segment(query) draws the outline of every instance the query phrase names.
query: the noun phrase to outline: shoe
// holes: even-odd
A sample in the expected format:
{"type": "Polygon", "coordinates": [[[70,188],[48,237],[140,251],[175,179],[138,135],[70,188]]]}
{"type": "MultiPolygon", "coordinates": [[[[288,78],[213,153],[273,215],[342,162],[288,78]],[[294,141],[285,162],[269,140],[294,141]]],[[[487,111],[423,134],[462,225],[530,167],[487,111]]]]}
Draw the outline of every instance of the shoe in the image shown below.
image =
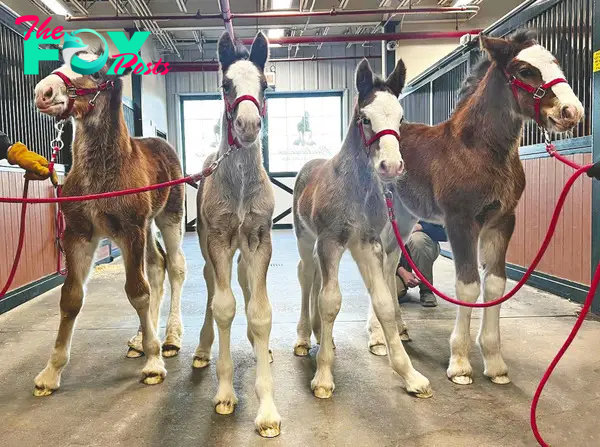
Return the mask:
{"type": "Polygon", "coordinates": [[[421,293],[420,301],[422,306],[425,307],[437,307],[438,304],[435,295],[431,292],[427,292],[422,294],[421,293]]]}

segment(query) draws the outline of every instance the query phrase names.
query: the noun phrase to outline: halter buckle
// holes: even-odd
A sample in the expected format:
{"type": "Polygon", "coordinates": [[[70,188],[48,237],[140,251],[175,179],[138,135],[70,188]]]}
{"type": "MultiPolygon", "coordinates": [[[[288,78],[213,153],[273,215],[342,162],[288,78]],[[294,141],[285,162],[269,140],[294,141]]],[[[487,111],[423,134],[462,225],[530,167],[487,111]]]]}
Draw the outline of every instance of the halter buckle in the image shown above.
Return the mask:
{"type": "Polygon", "coordinates": [[[77,90],[74,86],[67,86],[66,89],[67,93],[70,98],[74,99],[78,97],[77,90]]]}
{"type": "Polygon", "coordinates": [[[94,107],[97,99],[99,96],[101,92],[101,90],[98,90],[93,98],[89,101],[89,105],[92,107],[94,107]]]}
{"type": "Polygon", "coordinates": [[[538,87],[533,95],[533,98],[537,100],[542,99],[545,95],[547,91],[547,90],[540,86],[541,87],[538,87]]]}

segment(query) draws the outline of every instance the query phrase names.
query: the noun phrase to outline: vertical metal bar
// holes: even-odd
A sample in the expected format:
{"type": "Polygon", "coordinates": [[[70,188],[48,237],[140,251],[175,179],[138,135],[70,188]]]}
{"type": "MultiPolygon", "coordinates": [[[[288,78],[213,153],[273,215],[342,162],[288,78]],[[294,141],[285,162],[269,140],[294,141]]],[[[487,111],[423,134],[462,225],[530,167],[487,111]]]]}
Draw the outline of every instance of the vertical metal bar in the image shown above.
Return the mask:
{"type": "Polygon", "coordinates": [[[428,124],[433,126],[434,120],[434,83],[433,81],[429,83],[429,120],[428,124]]]}
{"type": "MultiPolygon", "coordinates": [[[[591,270],[593,275],[596,266],[600,261],[600,181],[594,180],[592,188],[592,262],[591,270]]],[[[600,71],[594,70],[593,77],[593,88],[592,127],[592,135],[593,157],[594,162],[600,161],[600,71]]],[[[592,0],[593,8],[592,24],[593,34],[593,40],[592,45],[593,53],[600,53],[600,0],[592,0]]],[[[600,291],[598,291],[595,297],[592,309],[595,312],[600,311],[600,291]]]]}

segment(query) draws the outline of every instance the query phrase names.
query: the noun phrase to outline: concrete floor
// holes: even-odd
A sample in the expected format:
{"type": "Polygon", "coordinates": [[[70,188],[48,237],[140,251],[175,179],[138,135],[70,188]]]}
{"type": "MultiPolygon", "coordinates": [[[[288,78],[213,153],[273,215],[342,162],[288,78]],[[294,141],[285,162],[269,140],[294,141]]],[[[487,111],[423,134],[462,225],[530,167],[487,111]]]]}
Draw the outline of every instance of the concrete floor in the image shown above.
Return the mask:
{"type": "MultiPolygon", "coordinates": [[[[344,258],[341,269],[343,305],[334,330],[336,345],[335,392],[332,399],[324,401],[312,397],[309,384],[315,369],[314,349],[310,358],[295,358],[292,353],[300,302],[296,271],[297,254],[292,232],[275,231],[273,261],[269,274],[269,292],[273,304],[274,322],[271,343],[276,361],[272,366],[276,391],[276,402],[283,419],[281,436],[273,440],[260,439],[252,427],[258,403],[254,393],[254,361],[246,333],[241,292],[236,283],[234,290],[239,301],[232,335],[235,386],[240,402],[234,416],[216,416],[210,402],[216,390],[215,364],[202,371],[192,371],[191,362],[203,317],[206,291],[202,276],[203,263],[194,235],[187,235],[185,243],[189,272],[182,303],[186,331],[180,356],[166,361],[169,374],[163,385],[148,387],[139,383],[143,359],[125,359],[126,341],[137,331],[137,319],[123,292],[124,276],[120,261],[97,269],[89,284],[86,305],[78,321],[70,364],[64,373],[61,390],[49,398],[33,398],[33,378],[44,366],[53,343],[58,322],[58,288],[0,317],[0,445],[5,446],[189,446],[271,445],[276,446],[536,446],[529,428],[529,405],[538,380],[570,330],[579,306],[527,286],[502,309],[503,350],[513,383],[506,386],[494,385],[483,376],[480,355],[473,350],[474,384],[466,387],[455,385],[446,379],[445,370],[449,353],[448,340],[453,324],[455,307],[443,304],[435,309],[423,309],[416,302],[403,305],[413,342],[405,345],[416,367],[431,380],[435,397],[422,401],[406,394],[401,379],[394,375],[386,360],[368,353],[365,322],[368,299],[357,270],[349,256],[344,258]]],[[[598,353],[600,322],[588,320],[544,393],[539,414],[540,429],[553,446],[600,446],[600,428],[596,420],[600,401],[600,357],[598,353]]],[[[443,291],[453,292],[453,265],[445,259],[436,263],[436,282],[443,291]]],[[[476,334],[479,321],[474,321],[472,333],[476,334]]]]}

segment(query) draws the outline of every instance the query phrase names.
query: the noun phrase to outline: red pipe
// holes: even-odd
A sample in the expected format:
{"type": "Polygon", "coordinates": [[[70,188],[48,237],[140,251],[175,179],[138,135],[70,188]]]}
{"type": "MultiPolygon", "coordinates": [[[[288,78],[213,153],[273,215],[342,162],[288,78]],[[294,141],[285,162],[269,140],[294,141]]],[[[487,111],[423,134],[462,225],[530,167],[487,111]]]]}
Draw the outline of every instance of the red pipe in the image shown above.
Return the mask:
{"type": "MultiPolygon", "coordinates": [[[[394,33],[368,34],[327,35],[323,36],[299,36],[275,38],[268,39],[271,44],[291,45],[298,44],[323,43],[342,43],[355,42],[378,41],[410,40],[427,39],[440,39],[459,38],[467,34],[478,34],[483,30],[478,29],[472,30],[446,32],[416,32],[394,33]]],[[[248,45],[252,43],[253,39],[246,39],[240,39],[243,43],[248,45]]]]}
{"type": "Polygon", "coordinates": [[[236,38],[235,37],[232,21],[232,17],[231,8],[229,0],[219,0],[219,4],[222,16],[224,22],[225,28],[229,34],[232,40],[236,38]]]}
{"type": "MultiPolygon", "coordinates": [[[[229,19],[267,19],[290,18],[323,17],[348,16],[374,15],[393,14],[444,14],[448,13],[455,14],[473,14],[479,12],[479,7],[475,6],[467,6],[463,7],[414,8],[407,9],[374,9],[352,10],[337,10],[333,7],[331,10],[311,11],[271,11],[248,13],[229,13],[229,19]]],[[[65,20],[69,22],[120,21],[149,20],[159,21],[172,20],[196,20],[223,19],[227,11],[220,14],[187,14],[167,15],[139,16],[124,15],[112,16],[66,16],[65,20]]]]}
{"type": "MultiPolygon", "coordinates": [[[[169,62],[169,72],[214,72],[219,71],[219,66],[218,62],[214,62],[169,62]]],[[[379,59],[379,56],[339,56],[335,57],[312,57],[290,58],[281,58],[271,59],[267,62],[271,63],[284,62],[288,63],[295,62],[311,62],[345,60],[379,59]]]]}

